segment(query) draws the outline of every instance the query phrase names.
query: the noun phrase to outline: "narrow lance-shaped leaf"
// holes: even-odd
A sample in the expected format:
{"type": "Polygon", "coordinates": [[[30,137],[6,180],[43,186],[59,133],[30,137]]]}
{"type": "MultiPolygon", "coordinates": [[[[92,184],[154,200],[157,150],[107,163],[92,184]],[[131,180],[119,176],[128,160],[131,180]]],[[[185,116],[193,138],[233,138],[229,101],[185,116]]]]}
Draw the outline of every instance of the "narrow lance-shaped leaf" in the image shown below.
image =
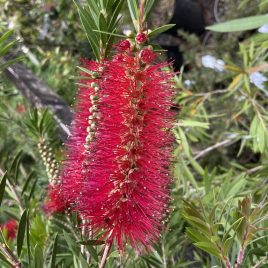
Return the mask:
{"type": "Polygon", "coordinates": [[[114,11],[109,22],[108,28],[110,32],[111,31],[113,30],[119,14],[122,7],[123,1],[124,0],[119,0],[121,1],[114,2],[115,6],[113,6],[113,9],[114,11]]]}
{"type": "Polygon", "coordinates": [[[21,195],[23,195],[27,189],[29,184],[33,177],[34,177],[35,173],[33,170],[28,176],[25,182],[22,190],[21,195]]]}
{"type": "Polygon", "coordinates": [[[17,236],[17,253],[19,257],[20,257],[23,245],[25,234],[26,227],[27,221],[27,210],[24,210],[24,211],[21,217],[19,224],[17,236]]]}
{"type": "Polygon", "coordinates": [[[41,247],[37,245],[36,244],[34,255],[34,260],[35,258],[34,265],[35,263],[35,268],[41,268],[45,266],[43,266],[44,262],[43,257],[43,252],[41,247]]]}
{"type": "Polygon", "coordinates": [[[26,226],[26,238],[27,248],[28,262],[30,268],[31,266],[31,255],[30,240],[30,233],[29,218],[29,212],[27,213],[26,226]]]}
{"type": "Polygon", "coordinates": [[[1,36],[0,39],[0,46],[1,44],[2,43],[7,40],[7,39],[13,32],[13,30],[9,30],[11,31],[8,31],[1,36]]]}
{"type": "Polygon", "coordinates": [[[50,268],[55,268],[56,266],[56,256],[57,252],[58,238],[58,234],[56,234],[56,236],[54,240],[52,252],[51,259],[50,268]]]}
{"type": "Polygon", "coordinates": [[[266,15],[261,15],[259,16],[254,16],[237,19],[221,23],[207,27],[205,28],[208,30],[219,32],[232,32],[250,30],[255,29],[263,25],[268,23],[268,16],[266,15]]]}
{"type": "Polygon", "coordinates": [[[162,33],[170,29],[176,25],[177,24],[166,24],[168,25],[164,25],[160,27],[155,29],[147,35],[150,37],[153,37],[162,33]]]}
{"type": "Polygon", "coordinates": [[[145,9],[144,7],[145,15],[145,19],[144,17],[145,21],[146,21],[156,1],[157,0],[147,0],[145,3],[145,9]]]}
{"type": "Polygon", "coordinates": [[[2,177],[0,185],[0,207],[3,199],[3,198],[5,190],[6,183],[7,177],[7,173],[5,172],[2,177]]]}
{"type": "Polygon", "coordinates": [[[128,6],[130,13],[133,23],[134,26],[137,31],[138,31],[138,5],[137,0],[128,0],[127,3],[128,1],[128,6]]]}

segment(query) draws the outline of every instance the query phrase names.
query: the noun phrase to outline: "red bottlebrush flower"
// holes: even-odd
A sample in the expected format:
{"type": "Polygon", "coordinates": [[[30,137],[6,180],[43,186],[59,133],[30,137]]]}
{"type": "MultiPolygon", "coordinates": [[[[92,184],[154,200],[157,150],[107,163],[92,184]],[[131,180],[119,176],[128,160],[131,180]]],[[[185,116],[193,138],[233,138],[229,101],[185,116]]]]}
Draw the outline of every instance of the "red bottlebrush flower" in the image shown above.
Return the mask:
{"type": "Polygon", "coordinates": [[[156,54],[151,50],[153,49],[148,48],[144,48],[140,53],[140,58],[143,63],[149,63],[153,61],[156,57],[156,54]]]}
{"type": "Polygon", "coordinates": [[[124,61],[115,56],[112,61],[106,62],[100,83],[100,91],[98,107],[100,115],[96,136],[91,146],[93,153],[85,157],[87,163],[84,167],[85,173],[85,178],[82,196],[79,204],[79,208],[84,218],[88,220],[95,231],[105,230],[104,236],[111,242],[116,241],[119,249],[123,250],[126,242],[130,242],[134,248],[138,249],[142,245],[146,248],[156,242],[163,226],[162,221],[166,212],[169,199],[169,164],[171,156],[173,137],[170,131],[175,114],[171,111],[173,92],[171,79],[174,74],[163,70],[168,64],[145,65],[140,61],[137,53],[133,55],[129,54],[124,55],[124,61]]]}
{"type": "MultiPolygon", "coordinates": [[[[89,138],[88,130],[89,126],[95,124],[97,119],[95,115],[95,108],[90,97],[94,95],[94,88],[92,87],[92,83],[97,83],[98,79],[87,73],[84,73],[81,75],[89,77],[80,81],[85,85],[80,88],[77,95],[77,100],[75,110],[74,118],[71,129],[72,134],[69,138],[67,145],[67,158],[64,162],[60,178],[63,196],[67,204],[75,205],[77,199],[80,195],[83,177],[84,154],[88,149],[88,145],[86,145],[86,139],[89,138]]],[[[83,60],[83,66],[91,72],[98,72],[99,64],[93,61],[89,61],[83,60]]]]}
{"type": "Polygon", "coordinates": [[[43,206],[43,208],[46,214],[61,213],[63,213],[66,207],[66,204],[61,193],[60,184],[55,184],[57,185],[49,185],[48,191],[48,195],[47,200],[43,206]]]}
{"type": "Polygon", "coordinates": [[[142,32],[137,34],[135,39],[137,43],[141,44],[142,43],[146,42],[148,40],[148,36],[144,33],[142,32]]]}
{"type": "Polygon", "coordinates": [[[15,239],[16,235],[16,233],[18,226],[17,221],[13,219],[8,220],[6,223],[5,223],[1,225],[1,229],[4,231],[5,229],[7,233],[7,238],[12,240],[15,239]]]}
{"type": "Polygon", "coordinates": [[[131,47],[131,42],[130,44],[129,40],[121,40],[116,46],[117,50],[121,52],[124,52],[130,49],[131,47]]]}
{"type": "Polygon", "coordinates": [[[26,112],[26,109],[24,105],[22,104],[17,104],[16,108],[17,112],[22,114],[26,112]]]}

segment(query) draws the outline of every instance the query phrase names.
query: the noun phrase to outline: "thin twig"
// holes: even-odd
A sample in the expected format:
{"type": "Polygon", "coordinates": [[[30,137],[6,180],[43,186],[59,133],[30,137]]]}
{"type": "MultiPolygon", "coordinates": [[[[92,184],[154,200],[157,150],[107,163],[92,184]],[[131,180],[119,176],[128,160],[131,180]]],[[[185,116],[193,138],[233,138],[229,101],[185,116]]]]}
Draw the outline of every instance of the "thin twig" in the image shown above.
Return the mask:
{"type": "Polygon", "coordinates": [[[256,172],[262,169],[264,167],[261,165],[256,167],[255,167],[247,170],[246,172],[247,174],[251,174],[256,172]]]}
{"type": "Polygon", "coordinates": [[[21,267],[21,263],[9,249],[5,244],[0,243],[0,249],[2,252],[7,258],[12,265],[12,267],[16,268],[20,268],[21,267]]]}
{"type": "Polygon", "coordinates": [[[195,155],[194,159],[196,160],[202,157],[211,151],[217,148],[229,145],[234,142],[232,141],[234,140],[228,139],[223,141],[222,141],[215,144],[214,145],[207,148],[202,151],[201,151],[195,155]]]}
{"type": "Polygon", "coordinates": [[[167,268],[167,261],[166,257],[165,252],[164,242],[162,242],[162,251],[163,255],[162,253],[163,259],[163,268],[167,268]]]}
{"type": "Polygon", "coordinates": [[[266,256],[264,257],[253,266],[252,268],[256,268],[261,267],[259,266],[263,264],[266,259],[267,261],[267,257],[266,256]]]}
{"type": "Polygon", "coordinates": [[[103,254],[99,268],[104,268],[106,263],[107,259],[111,246],[111,241],[106,241],[106,242],[103,254]]]}
{"type": "Polygon", "coordinates": [[[214,90],[209,92],[199,93],[193,94],[193,96],[198,96],[196,97],[201,96],[207,96],[219,94],[223,94],[229,92],[231,92],[227,89],[217,89],[219,90],[214,90]]]}
{"type": "Polygon", "coordinates": [[[238,254],[235,266],[235,268],[240,268],[244,258],[244,249],[241,247],[238,254]]]}
{"type": "MultiPolygon", "coordinates": [[[[84,239],[86,232],[85,221],[86,220],[82,219],[82,230],[81,231],[82,239],[84,239]]],[[[83,255],[85,250],[85,245],[82,244],[80,250],[81,250],[81,254],[83,255]]]]}

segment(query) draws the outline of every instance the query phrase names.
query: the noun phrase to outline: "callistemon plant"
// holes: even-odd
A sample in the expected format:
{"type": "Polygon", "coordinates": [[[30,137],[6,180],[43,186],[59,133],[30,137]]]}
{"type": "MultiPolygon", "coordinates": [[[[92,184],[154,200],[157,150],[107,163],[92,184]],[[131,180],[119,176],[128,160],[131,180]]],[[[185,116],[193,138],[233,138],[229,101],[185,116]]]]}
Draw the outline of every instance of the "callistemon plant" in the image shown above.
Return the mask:
{"type": "Polygon", "coordinates": [[[98,114],[100,119],[97,123],[94,139],[91,144],[89,154],[85,154],[84,176],[85,175],[81,201],[79,205],[79,209],[88,221],[97,232],[103,229],[109,241],[116,240],[118,246],[121,250],[128,240],[134,247],[151,245],[158,238],[166,213],[169,196],[168,190],[169,180],[169,163],[171,155],[172,141],[171,127],[174,114],[171,110],[173,90],[171,79],[173,74],[162,69],[168,65],[164,63],[156,63],[156,55],[151,49],[136,43],[132,47],[128,41],[121,41],[118,46],[119,50],[112,59],[103,64],[104,70],[99,85],[98,114]]]}
{"type": "Polygon", "coordinates": [[[141,1],[139,8],[133,9],[133,4],[138,5],[137,1],[129,1],[129,5],[137,33],[118,41],[113,45],[113,39],[118,35],[114,34],[119,21],[118,14],[123,1],[111,1],[103,13],[103,1],[97,1],[95,7],[78,7],[80,16],[97,61],[83,61],[81,84],[78,95],[71,135],[67,144],[67,154],[61,173],[61,193],[69,209],[78,212],[83,220],[84,227],[88,227],[93,234],[106,241],[106,254],[114,241],[119,250],[123,250],[128,242],[139,251],[143,248],[148,249],[156,242],[164,225],[164,221],[168,212],[170,174],[169,170],[173,143],[172,124],[176,114],[171,110],[174,93],[174,85],[172,81],[174,75],[169,63],[161,61],[159,53],[149,43],[152,36],[171,27],[170,25],[151,31],[144,28],[146,18],[152,5],[153,1],[141,1]],[[97,18],[101,18],[102,23],[93,22],[97,18]],[[100,49],[96,48],[97,43],[100,49]]]}

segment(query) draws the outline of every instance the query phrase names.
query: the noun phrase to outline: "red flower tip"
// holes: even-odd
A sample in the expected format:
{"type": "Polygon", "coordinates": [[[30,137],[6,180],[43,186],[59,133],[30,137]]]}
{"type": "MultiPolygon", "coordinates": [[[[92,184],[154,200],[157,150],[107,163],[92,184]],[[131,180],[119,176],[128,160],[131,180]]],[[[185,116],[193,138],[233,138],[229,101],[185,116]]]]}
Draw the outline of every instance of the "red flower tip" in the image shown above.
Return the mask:
{"type": "Polygon", "coordinates": [[[15,219],[11,219],[9,220],[5,223],[1,225],[1,229],[4,230],[6,230],[7,234],[7,238],[13,240],[16,236],[16,231],[18,227],[17,221],[15,219]]]}
{"type": "Polygon", "coordinates": [[[131,48],[131,44],[129,40],[121,40],[117,45],[116,47],[118,51],[123,52],[124,52],[130,49],[131,48]]]}
{"type": "Polygon", "coordinates": [[[146,63],[150,63],[151,62],[156,58],[156,54],[151,50],[153,49],[148,48],[144,48],[140,53],[140,55],[139,55],[142,62],[146,63]]]}
{"type": "Polygon", "coordinates": [[[146,40],[147,42],[148,36],[144,33],[142,32],[137,34],[135,39],[137,43],[139,43],[140,44],[145,42],[146,40]]]}
{"type": "Polygon", "coordinates": [[[118,61],[123,62],[125,58],[126,57],[122,54],[118,54],[114,56],[113,59],[114,61],[118,61]]]}
{"type": "Polygon", "coordinates": [[[22,104],[17,104],[16,109],[18,113],[22,114],[26,112],[26,109],[24,105],[22,104]]]}
{"type": "Polygon", "coordinates": [[[47,200],[43,206],[43,210],[44,210],[46,214],[61,213],[63,213],[66,207],[66,205],[61,194],[60,193],[60,184],[56,184],[58,185],[49,185],[48,193],[48,197],[47,200]]]}

